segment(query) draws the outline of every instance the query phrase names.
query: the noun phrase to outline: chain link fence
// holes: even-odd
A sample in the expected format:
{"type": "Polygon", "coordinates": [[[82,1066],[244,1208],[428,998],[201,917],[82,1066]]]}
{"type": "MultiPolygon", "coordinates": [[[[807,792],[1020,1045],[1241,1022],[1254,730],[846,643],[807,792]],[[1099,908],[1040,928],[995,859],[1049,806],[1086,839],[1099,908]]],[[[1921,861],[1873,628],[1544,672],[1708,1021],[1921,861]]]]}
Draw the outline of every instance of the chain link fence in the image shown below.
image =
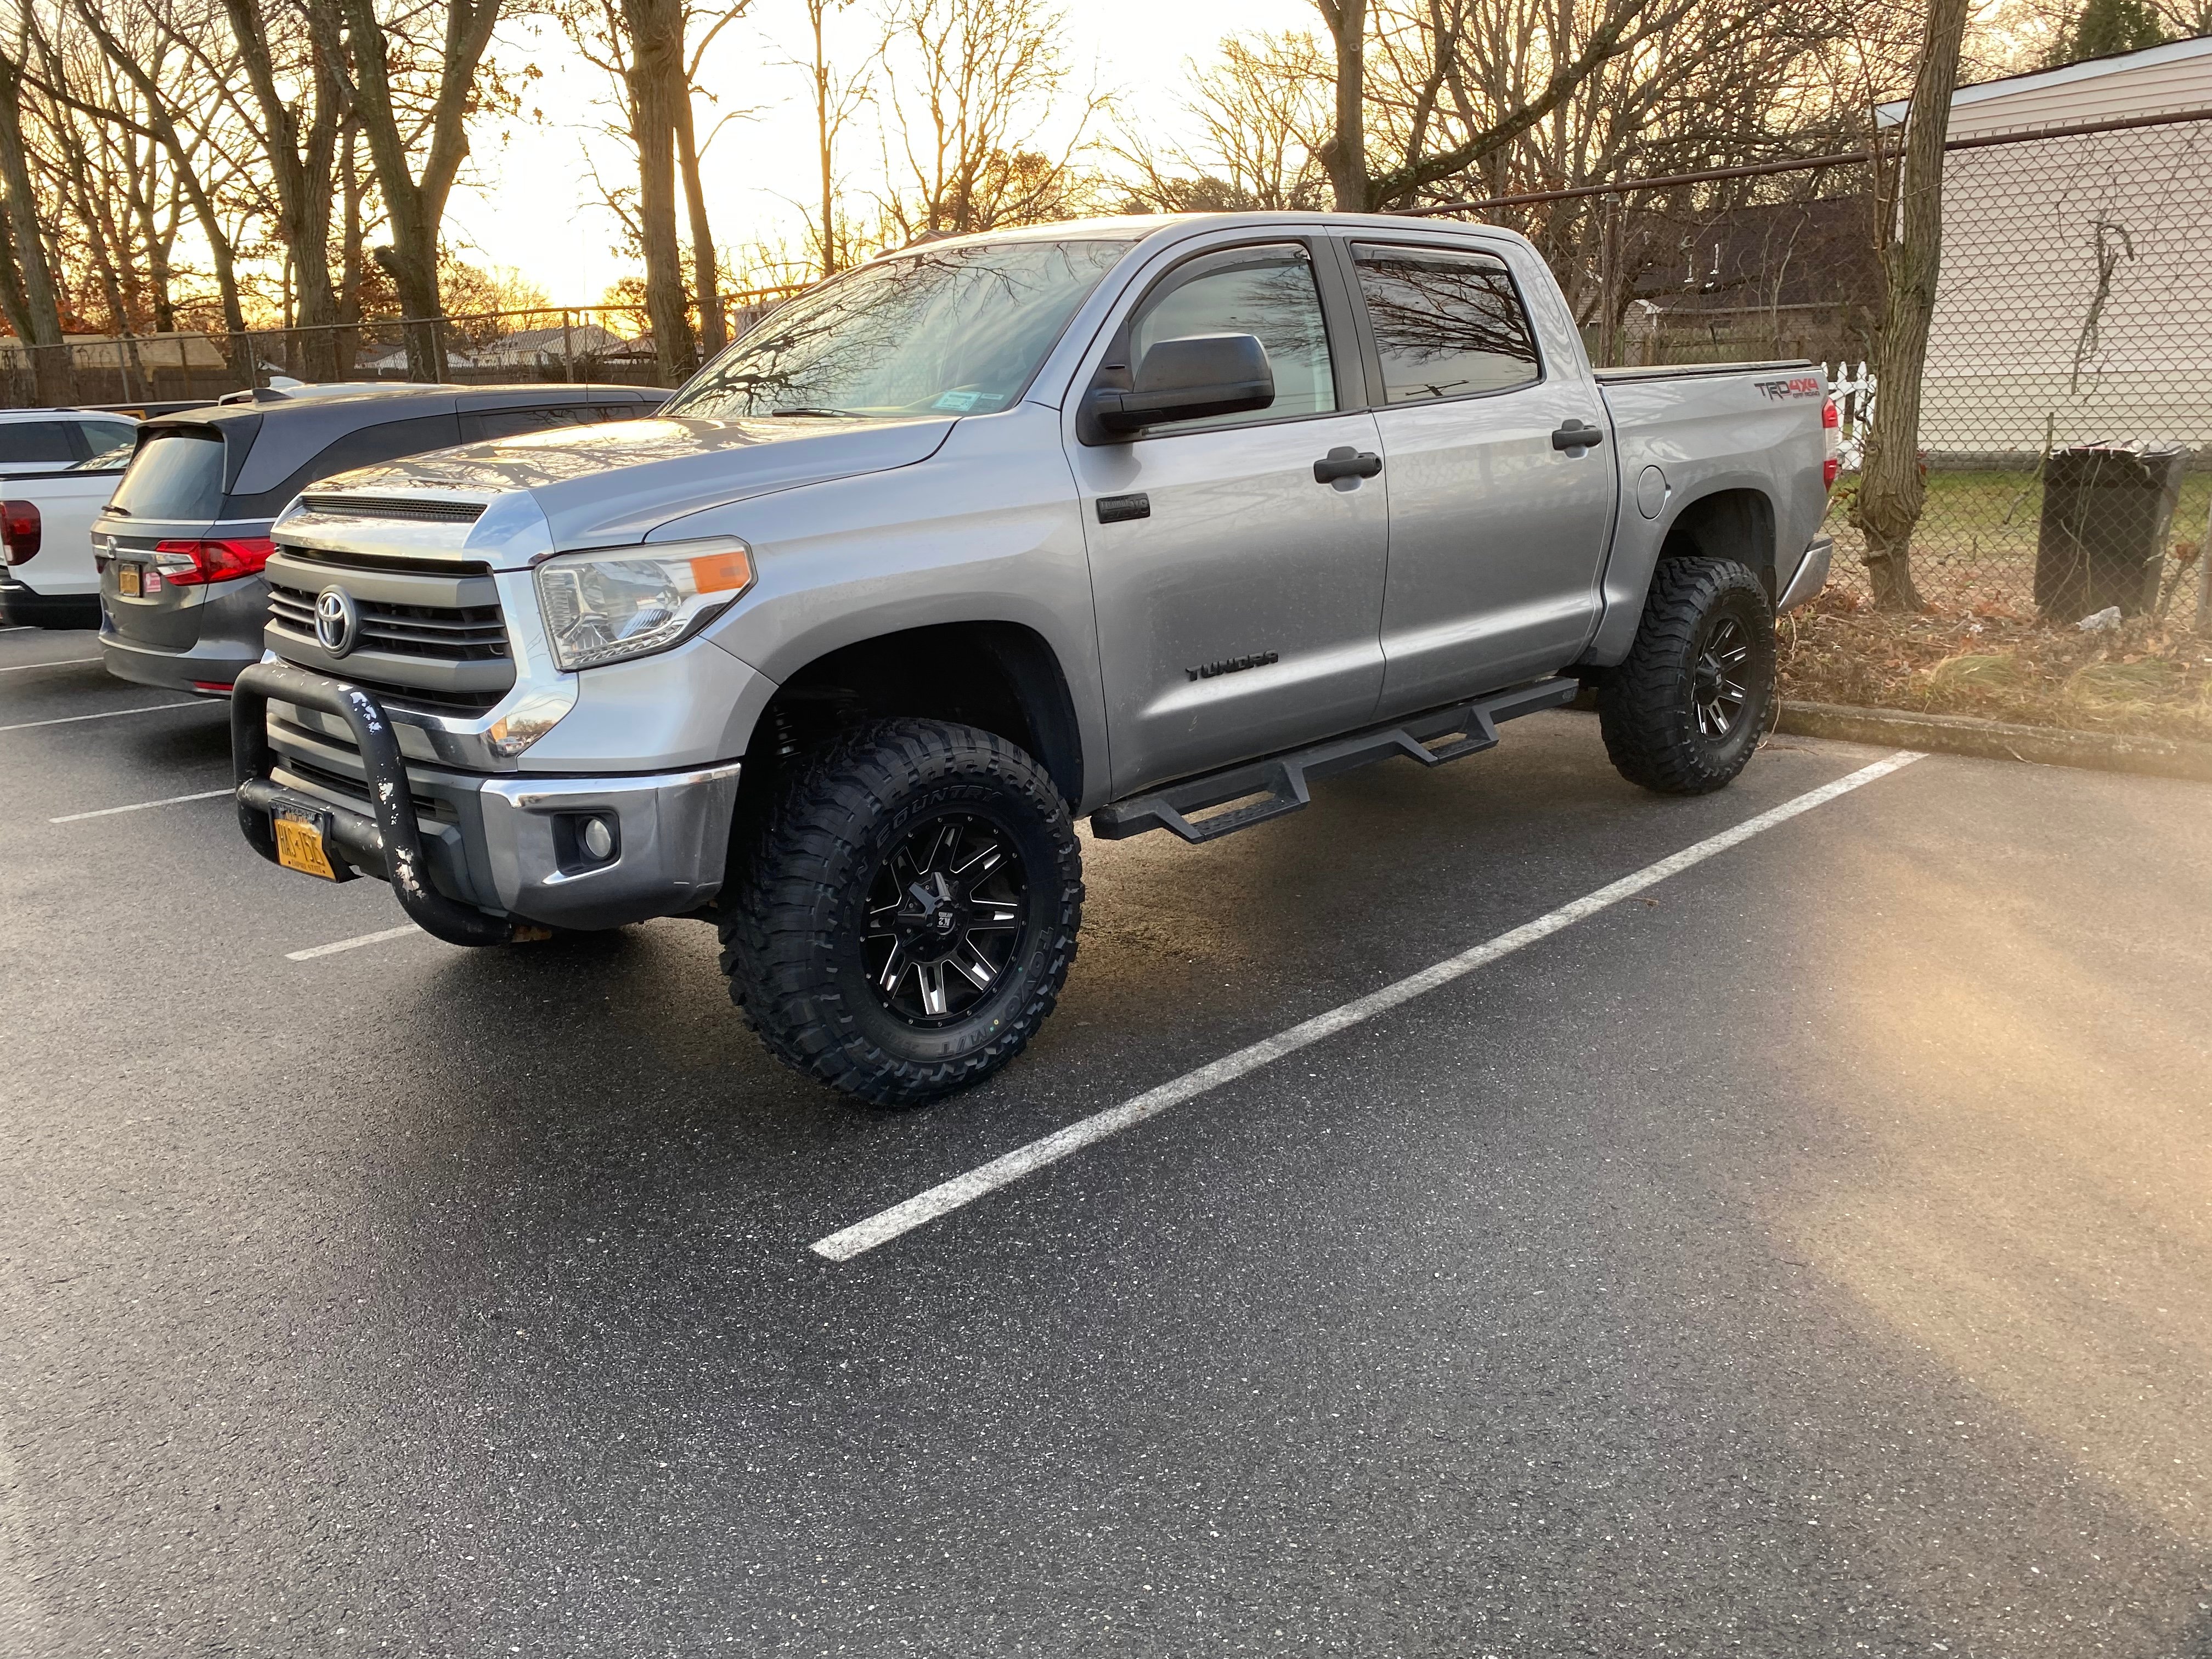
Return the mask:
{"type": "MultiPolygon", "coordinates": [[[[2075,620],[2106,605],[2191,613],[2198,605],[2212,489],[2212,112],[1978,137],[1954,143],[1946,161],[1942,263],[1923,384],[1920,441],[1928,498],[1911,548],[1916,584],[1932,607],[2075,620]]],[[[1869,422],[1881,392],[1870,365],[1882,304],[1876,169],[1871,157],[1857,155],[1526,194],[1445,210],[1520,229],[1542,250],[1578,313],[1593,362],[1609,366],[1806,357],[1824,366],[1844,422],[1844,466],[1826,527],[1837,540],[1836,584],[1869,592],[1850,509],[1869,422]]]]}
{"type": "MultiPolygon", "coordinates": [[[[374,319],[325,328],[199,331],[73,338],[56,347],[28,347],[13,337],[0,339],[0,402],[9,407],[36,407],[56,403],[138,407],[202,402],[248,388],[332,383],[396,384],[430,378],[465,385],[586,381],[673,387],[697,366],[694,357],[664,373],[641,307],[526,308],[422,320],[374,319]],[[436,366],[442,353],[442,374],[425,375],[425,366],[436,366]]],[[[795,286],[744,291],[725,297],[728,338],[741,333],[795,286]]]]}

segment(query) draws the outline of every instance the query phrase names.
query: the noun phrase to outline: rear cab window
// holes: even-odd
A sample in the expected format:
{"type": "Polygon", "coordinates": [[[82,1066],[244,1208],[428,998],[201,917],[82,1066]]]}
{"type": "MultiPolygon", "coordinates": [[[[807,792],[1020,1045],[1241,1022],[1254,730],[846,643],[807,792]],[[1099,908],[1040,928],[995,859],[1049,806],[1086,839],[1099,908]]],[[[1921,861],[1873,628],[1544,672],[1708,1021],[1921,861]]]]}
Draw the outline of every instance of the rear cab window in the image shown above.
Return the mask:
{"type": "Polygon", "coordinates": [[[130,446],[135,440],[137,422],[114,419],[93,419],[80,423],[80,432],[91,456],[101,455],[120,446],[130,446]]]}
{"type": "Polygon", "coordinates": [[[1503,258],[1472,250],[1355,243],[1352,249],[1360,292],[1380,361],[1387,404],[1392,404],[1498,392],[1534,384],[1542,379],[1542,367],[1530,322],[1503,258]]]}
{"type": "Polygon", "coordinates": [[[81,455],[73,441],[70,423],[57,421],[0,422],[0,470],[7,466],[74,463],[81,455]]]}
{"type": "Polygon", "coordinates": [[[125,471],[108,510],[135,520],[210,522],[222,515],[226,448],[221,434],[210,428],[185,427],[155,431],[147,437],[125,471]]]}

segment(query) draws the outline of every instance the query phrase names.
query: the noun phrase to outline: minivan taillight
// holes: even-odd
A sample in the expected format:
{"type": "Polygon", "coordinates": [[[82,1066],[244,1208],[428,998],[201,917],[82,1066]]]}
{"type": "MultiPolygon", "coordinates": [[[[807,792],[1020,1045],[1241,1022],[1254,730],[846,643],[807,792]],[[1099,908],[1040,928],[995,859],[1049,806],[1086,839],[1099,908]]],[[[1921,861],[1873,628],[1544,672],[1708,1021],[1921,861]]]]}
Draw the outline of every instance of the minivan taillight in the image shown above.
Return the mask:
{"type": "Polygon", "coordinates": [[[1825,454],[1823,471],[1824,487],[1832,490],[1840,470],[1840,416],[1837,404],[1831,398],[1824,403],[1822,415],[1825,454]]]}
{"type": "Polygon", "coordinates": [[[155,562],[158,572],[173,586],[192,586],[220,582],[260,573],[275,550],[272,539],[266,538],[234,538],[191,540],[166,540],[155,544],[155,562]]]}
{"type": "Polygon", "coordinates": [[[0,502],[0,547],[3,547],[6,563],[19,566],[30,561],[40,551],[42,541],[42,520],[36,504],[28,501],[11,500],[0,502]]]}

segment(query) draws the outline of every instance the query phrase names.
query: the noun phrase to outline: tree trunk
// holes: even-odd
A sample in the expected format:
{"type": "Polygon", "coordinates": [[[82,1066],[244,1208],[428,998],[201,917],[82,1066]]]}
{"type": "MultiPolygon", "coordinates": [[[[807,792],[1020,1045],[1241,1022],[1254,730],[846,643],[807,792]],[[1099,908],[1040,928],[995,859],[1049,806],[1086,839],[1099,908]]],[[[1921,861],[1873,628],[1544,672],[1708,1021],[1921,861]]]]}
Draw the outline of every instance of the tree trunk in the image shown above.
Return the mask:
{"type": "Polygon", "coordinates": [[[674,385],[690,373],[693,353],[676,218],[677,185],[674,151],[678,122],[677,103],[683,88],[680,0],[623,0],[623,10],[632,47],[628,73],[632,132],[639,159],[638,215],[644,264],[647,319],[653,337],[657,368],[663,384],[674,385]]]}
{"type": "Polygon", "coordinates": [[[1884,313],[1875,353],[1877,397],[1850,520],[1864,538],[1863,556],[1878,609],[1911,611],[1923,608],[1911,571],[1911,543],[1926,495],[1917,449],[1921,383],[1940,267],[1944,149],[1968,0],[1932,0],[1893,191],[1882,205],[1881,261],[1885,279],[1884,313]]]}
{"type": "Polygon", "coordinates": [[[823,277],[836,274],[840,264],[834,210],[833,135],[830,106],[830,78],[823,38],[823,22],[829,0],[809,0],[809,13],[813,32],[815,91],[820,198],[820,251],[823,277]]]}
{"type": "Polygon", "coordinates": [[[1316,0],[1335,45],[1335,95],[1334,131],[1322,147],[1322,160],[1331,179],[1334,209],[1340,212],[1366,212],[1370,205],[1364,137],[1364,44],[1366,0],[1316,0]]]}
{"type": "Polygon", "coordinates": [[[287,353],[295,372],[309,381],[337,380],[337,295],[329,264],[332,176],[343,92],[337,65],[344,52],[337,16],[323,3],[305,8],[313,97],[279,82],[266,35],[264,9],[251,0],[224,0],[260,115],[264,149],[277,196],[276,234],[291,269],[296,305],[297,353],[287,353]]]}
{"type": "Polygon", "coordinates": [[[498,16],[501,0],[446,0],[444,41],[426,137],[412,109],[404,130],[390,80],[390,43],[374,0],[340,0],[356,76],[353,112],[368,144],[393,240],[374,255],[392,276],[403,307],[410,377],[442,380],[447,369],[439,294],[438,256],[443,211],[459,168],[469,151],[466,125],[476,78],[498,16]],[[418,148],[422,154],[419,178],[412,160],[418,148]]]}
{"type": "Polygon", "coordinates": [[[433,238],[428,258],[424,253],[425,234],[418,218],[402,229],[402,215],[395,210],[388,212],[394,243],[373,249],[373,257],[392,279],[400,304],[408,377],[414,381],[442,382],[448,370],[433,238]]]}
{"type": "Polygon", "coordinates": [[[364,248],[363,189],[358,166],[357,131],[349,120],[343,131],[338,164],[342,193],[341,261],[337,295],[337,319],[344,327],[337,334],[338,378],[348,380],[355,375],[360,345],[361,295],[364,248]]]}
{"type": "Polygon", "coordinates": [[[701,176],[689,88],[682,88],[676,105],[678,156],[687,205],[693,257],[695,300],[700,319],[700,348],[703,357],[718,356],[728,342],[720,283],[719,259],[713,241],[701,176]]]}
{"type": "Polygon", "coordinates": [[[36,395],[43,405],[64,405],[76,402],[75,379],[70,349],[64,343],[57,290],[36,216],[35,199],[21,127],[21,65],[0,55],[0,188],[5,188],[5,214],[22,310],[17,337],[31,357],[36,395]]]}

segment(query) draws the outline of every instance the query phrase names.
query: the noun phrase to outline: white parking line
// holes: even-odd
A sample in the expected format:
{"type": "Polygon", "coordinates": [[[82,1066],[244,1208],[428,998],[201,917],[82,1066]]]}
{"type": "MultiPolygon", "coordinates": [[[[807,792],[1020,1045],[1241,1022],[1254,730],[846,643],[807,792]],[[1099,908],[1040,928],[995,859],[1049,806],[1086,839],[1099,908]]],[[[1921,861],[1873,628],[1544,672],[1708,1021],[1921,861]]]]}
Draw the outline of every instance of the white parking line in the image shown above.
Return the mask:
{"type": "Polygon", "coordinates": [[[100,713],[55,718],[0,726],[0,733],[56,725],[187,708],[220,706],[196,699],[161,705],[153,705],[100,713]]]}
{"type": "Polygon", "coordinates": [[[287,960],[302,962],[408,936],[431,937],[411,923],[322,945],[286,953],[287,960]]]}
{"type": "Polygon", "coordinates": [[[50,823],[63,824],[102,817],[128,813],[171,805],[198,801],[234,794],[234,788],[225,788],[56,817],[49,819],[50,823]]]}
{"type": "Polygon", "coordinates": [[[91,664],[100,662],[101,659],[96,657],[28,663],[0,667],[0,672],[23,672],[33,669],[91,664]]]}
{"type": "Polygon", "coordinates": [[[1917,751],[1901,751],[1739,823],[1501,935],[1061,1129],[814,1243],[812,1251],[834,1261],[847,1261],[1025,1176],[1190,1099],[1448,983],[1583,920],[1768,830],[1923,758],[1917,751]]]}

